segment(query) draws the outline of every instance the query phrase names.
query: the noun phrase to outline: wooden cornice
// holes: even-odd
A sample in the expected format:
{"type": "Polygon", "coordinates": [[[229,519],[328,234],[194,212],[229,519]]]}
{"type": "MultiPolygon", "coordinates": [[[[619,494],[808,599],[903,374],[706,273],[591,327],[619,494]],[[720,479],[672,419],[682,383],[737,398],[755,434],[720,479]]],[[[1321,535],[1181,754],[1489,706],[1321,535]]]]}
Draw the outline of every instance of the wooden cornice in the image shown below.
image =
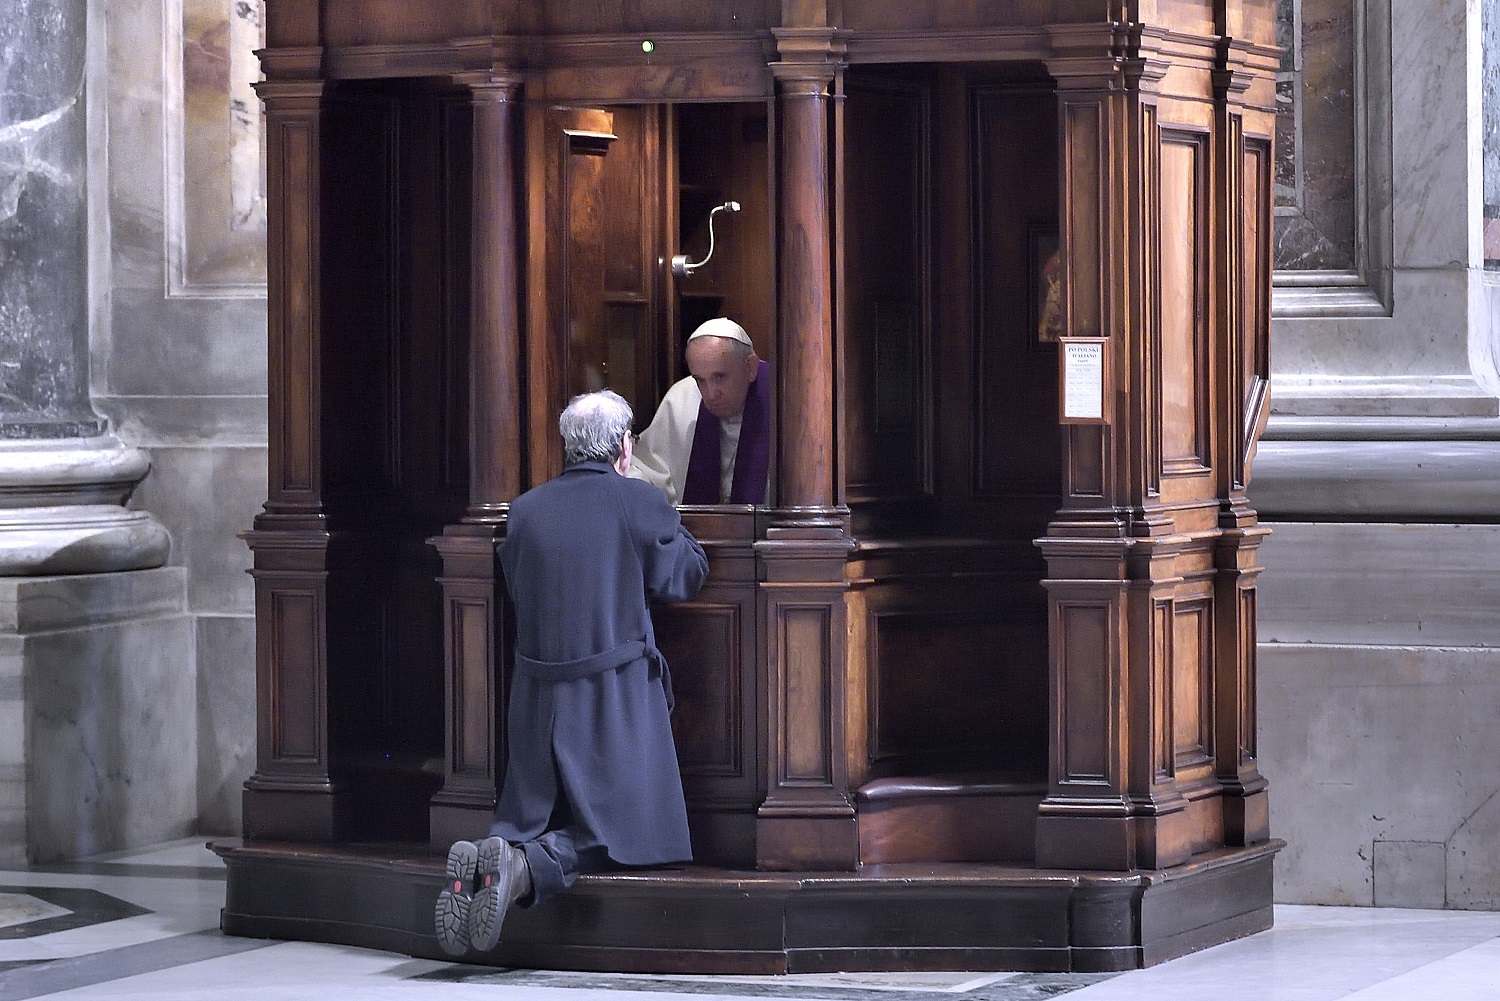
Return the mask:
{"type": "Polygon", "coordinates": [[[300,47],[268,47],[255,51],[267,81],[290,80],[310,80],[322,77],[324,48],[320,46],[304,46],[300,47]]]}
{"type": "Polygon", "coordinates": [[[851,32],[846,43],[848,63],[969,62],[990,59],[1002,54],[1009,60],[1045,60],[1052,51],[1046,31],[1030,28],[1001,28],[940,30],[915,33],[900,30],[851,32]]]}
{"type": "Polygon", "coordinates": [[[1223,37],[1218,39],[1213,77],[1216,97],[1269,113],[1275,113],[1275,107],[1247,103],[1246,96],[1257,79],[1273,79],[1280,64],[1280,50],[1276,47],[1261,45],[1239,38],[1223,37]]]}
{"type": "Polygon", "coordinates": [[[642,33],[638,35],[578,35],[542,36],[524,40],[532,56],[530,64],[533,69],[544,69],[555,65],[585,66],[641,66],[714,60],[734,61],[752,57],[765,61],[774,53],[774,41],[762,32],[694,32],[690,33],[642,33]],[[651,49],[648,53],[641,45],[650,40],[651,49]]]}

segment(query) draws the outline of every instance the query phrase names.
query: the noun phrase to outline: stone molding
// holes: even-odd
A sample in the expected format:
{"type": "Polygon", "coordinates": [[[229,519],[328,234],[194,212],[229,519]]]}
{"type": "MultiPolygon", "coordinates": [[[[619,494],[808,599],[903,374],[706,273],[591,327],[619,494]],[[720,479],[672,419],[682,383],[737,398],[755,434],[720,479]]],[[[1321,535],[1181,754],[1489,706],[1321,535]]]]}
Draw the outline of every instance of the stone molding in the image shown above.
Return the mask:
{"type": "Polygon", "coordinates": [[[111,572],[163,566],[170,554],[170,539],[164,527],[149,512],[129,510],[123,506],[150,469],[150,457],[141,449],[128,446],[110,433],[92,438],[7,441],[0,445],[0,576],[30,576],[111,572]]]}
{"type": "Polygon", "coordinates": [[[1489,421],[1481,433],[1473,421],[1437,422],[1424,433],[1418,422],[1405,421],[1398,433],[1423,437],[1385,440],[1362,440],[1354,435],[1382,433],[1381,422],[1299,428],[1300,433],[1321,434],[1320,440],[1277,440],[1269,433],[1259,446],[1248,498],[1264,520],[1388,521],[1393,522],[1492,523],[1500,518],[1500,421],[1489,421]]]}

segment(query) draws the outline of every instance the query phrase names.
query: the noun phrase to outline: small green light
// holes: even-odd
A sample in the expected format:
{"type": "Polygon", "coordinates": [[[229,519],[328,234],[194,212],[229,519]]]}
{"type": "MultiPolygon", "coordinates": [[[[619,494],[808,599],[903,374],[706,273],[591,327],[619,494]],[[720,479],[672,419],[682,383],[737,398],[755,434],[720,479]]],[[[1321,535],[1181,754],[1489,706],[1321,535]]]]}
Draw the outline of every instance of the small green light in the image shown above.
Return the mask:
{"type": "Polygon", "coordinates": [[[641,48],[643,52],[648,54],[653,52],[655,48],[655,45],[653,41],[649,39],[644,39],[641,43],[641,48]]]}

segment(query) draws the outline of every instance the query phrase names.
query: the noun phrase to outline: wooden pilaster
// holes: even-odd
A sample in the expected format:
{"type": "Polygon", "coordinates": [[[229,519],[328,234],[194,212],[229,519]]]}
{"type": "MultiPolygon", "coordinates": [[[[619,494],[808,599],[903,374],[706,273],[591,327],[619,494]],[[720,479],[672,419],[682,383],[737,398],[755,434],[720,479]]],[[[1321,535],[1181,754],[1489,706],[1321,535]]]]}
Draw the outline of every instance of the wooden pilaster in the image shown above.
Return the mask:
{"type": "Polygon", "coordinates": [[[519,80],[483,75],[459,80],[469,87],[472,116],[470,162],[472,192],[469,306],[469,501],[463,520],[432,541],[443,559],[444,668],[446,697],[444,786],[432,797],[429,840],[440,846],[484,832],[490,822],[503,765],[504,664],[508,647],[504,591],[495,560],[495,546],[503,540],[508,502],[521,492],[523,483],[522,418],[515,141],[519,122],[519,80]]]}
{"type": "Polygon", "coordinates": [[[858,863],[858,840],[843,751],[846,646],[844,565],[850,546],[847,511],[836,506],[832,250],[830,178],[830,92],[840,56],[838,31],[826,27],[776,29],[781,60],[771,66],[777,81],[780,149],[779,365],[776,388],[781,433],[775,514],[756,552],[761,564],[762,642],[766,655],[767,794],[757,817],[757,863],[763,869],[854,869],[858,863]]]}
{"type": "MultiPolygon", "coordinates": [[[[257,618],[257,764],[243,791],[245,837],[325,841],[340,837],[347,811],[330,769],[327,638],[326,633],[329,536],[323,506],[323,467],[321,451],[321,304],[320,189],[324,82],[311,79],[272,79],[257,85],[266,109],[267,146],[269,346],[268,425],[268,500],[245,539],[253,552],[257,618]]],[[[319,49],[298,49],[266,64],[271,73],[281,70],[294,77],[316,68],[319,49]]]]}
{"type": "Polygon", "coordinates": [[[1225,844],[1243,846],[1269,839],[1268,785],[1256,762],[1256,613],[1259,545],[1267,534],[1245,497],[1254,451],[1269,410],[1269,352],[1273,128],[1269,86],[1275,68],[1274,52],[1228,36],[1227,10],[1222,15],[1214,78],[1216,131],[1221,138],[1214,164],[1216,200],[1223,208],[1218,264],[1220,362],[1217,373],[1224,399],[1230,403],[1221,426],[1220,524],[1223,531],[1216,554],[1217,722],[1217,775],[1222,791],[1225,844]]]}
{"type": "Polygon", "coordinates": [[[1037,864],[1044,867],[1124,869],[1165,867],[1187,860],[1193,849],[1184,799],[1173,783],[1172,679],[1181,538],[1171,517],[1156,507],[1161,484],[1159,313],[1156,309],[1160,187],[1158,119],[1153,91],[1167,67],[1124,26],[1100,26],[1054,30],[1051,71],[1058,82],[1062,196],[1065,335],[1108,337],[1117,395],[1104,403],[1109,424],[1067,428],[1063,504],[1039,544],[1047,560],[1053,727],[1049,750],[1049,793],[1039,808],[1036,836],[1037,864]]]}

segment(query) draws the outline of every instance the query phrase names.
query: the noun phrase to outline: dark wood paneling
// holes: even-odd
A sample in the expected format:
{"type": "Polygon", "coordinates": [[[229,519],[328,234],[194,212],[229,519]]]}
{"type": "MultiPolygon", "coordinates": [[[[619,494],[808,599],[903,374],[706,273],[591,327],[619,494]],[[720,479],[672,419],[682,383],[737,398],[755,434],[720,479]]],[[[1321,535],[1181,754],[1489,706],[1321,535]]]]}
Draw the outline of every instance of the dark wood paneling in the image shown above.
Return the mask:
{"type": "Polygon", "coordinates": [[[323,760],[325,693],[319,683],[323,613],[321,594],[314,592],[275,588],[268,592],[266,614],[271,623],[269,661],[274,665],[271,685],[274,702],[281,710],[274,718],[264,719],[260,743],[264,755],[276,762],[299,762],[316,764],[323,760]]]}
{"type": "Polygon", "coordinates": [[[451,0],[439,5],[413,5],[403,0],[325,0],[321,5],[325,42],[332,45],[360,43],[406,43],[440,42],[487,33],[489,29],[488,5],[478,0],[451,0]]]}
{"type": "Polygon", "coordinates": [[[781,22],[780,3],[775,0],[749,0],[731,5],[701,4],[673,4],[669,5],[635,2],[620,3],[615,0],[573,0],[566,4],[546,4],[546,30],[559,34],[622,35],[633,40],[639,32],[750,31],[763,30],[781,22]]]}
{"type": "Polygon", "coordinates": [[[746,627],[740,603],[712,602],[713,593],[676,607],[668,614],[658,613],[657,642],[673,671],[673,686],[679,708],[673,714],[673,731],[683,777],[738,778],[745,776],[742,694],[747,651],[742,642],[746,627]]]}
{"type": "Polygon", "coordinates": [[[494,736],[490,720],[490,685],[486,676],[491,669],[491,624],[494,613],[490,603],[481,599],[455,599],[449,618],[451,631],[452,659],[457,667],[455,701],[457,711],[453,723],[452,741],[449,751],[452,770],[456,772],[486,771],[489,767],[494,736]]]}
{"type": "MultiPolygon", "coordinates": [[[[708,540],[737,565],[662,634],[691,672],[678,729],[697,840],[729,837],[737,858],[775,867],[851,868],[859,860],[849,772],[946,755],[967,764],[1036,753],[1048,729],[1051,797],[1037,808],[1042,863],[1123,869],[1176,863],[1222,839],[1265,839],[1265,785],[1253,762],[1255,519],[1234,471],[1202,476],[1234,450],[1240,396],[1267,367],[1270,170],[1268,129],[1274,69],[1265,0],[1219,8],[1191,0],[1156,3],[1128,33],[1072,0],[934,5],[869,0],[846,33],[844,5],[810,0],[729,9],[662,2],[453,6],[420,18],[391,0],[288,1],[273,13],[267,71],[271,283],[270,500],[253,536],[262,649],[259,698],[268,746],[291,752],[251,780],[250,831],[410,836],[431,758],[445,755],[468,784],[443,803],[476,812],[492,794],[507,628],[491,565],[508,498],[558,469],[554,416],[569,393],[618,380],[646,402],[680,372],[680,322],[721,309],[745,321],[777,372],[777,506],[746,534],[708,540]],[[1107,428],[1057,431],[1051,349],[1034,336],[1038,236],[1061,224],[1065,332],[1109,335],[1118,377],[1107,428]],[[870,537],[842,502],[907,504],[900,532],[943,536],[914,558],[953,565],[912,574],[849,548],[913,540],[870,537]],[[745,205],[698,287],[665,279],[660,262],[678,250],[698,256],[706,208],[729,197],[745,205]],[[1043,711],[1040,604],[1023,595],[1045,573],[1050,596],[1051,707],[1043,711]],[[1026,548],[980,573],[969,564],[984,546],[1026,548]],[[518,146],[527,158],[523,196],[507,183],[518,146]],[[524,91],[531,123],[518,137],[514,103],[524,91]],[[420,541],[441,531],[442,568],[420,541]],[[447,678],[432,669],[441,644],[450,647],[447,678]],[[1156,108],[1194,125],[1156,126],[1156,108]]],[[[1116,883],[1074,910],[1079,965],[1126,963],[1142,945],[1118,937],[1146,883],[1116,883]]],[[[843,937],[810,933],[783,947],[786,964],[889,959],[881,918],[843,937]]],[[[630,952],[617,942],[587,945],[595,958],[630,952]]]]}
{"type": "Polygon", "coordinates": [[[757,599],[753,550],[753,515],[692,509],[685,514],[686,525],[707,544],[711,578],[693,601],[657,607],[652,611],[657,643],[670,665],[677,704],[672,720],[696,858],[717,863],[753,866],[755,857],[754,815],[765,793],[762,753],[760,650],[757,641],[757,599]]]}
{"type": "Polygon", "coordinates": [[[323,423],[321,447],[324,461],[325,503],[336,524],[349,527],[365,518],[372,495],[389,493],[399,476],[397,392],[398,261],[396,243],[399,224],[400,119],[397,105],[385,92],[349,84],[332,92],[324,123],[323,155],[332,163],[360,162],[361,170],[324,173],[321,200],[323,233],[321,358],[323,423]]]}
{"type": "Polygon", "coordinates": [[[822,723],[828,717],[831,706],[827,668],[830,664],[831,642],[829,609],[821,604],[801,606],[785,601],[778,608],[781,620],[777,632],[781,643],[780,660],[787,674],[786,700],[783,705],[785,742],[781,780],[786,785],[831,783],[833,779],[833,758],[827,727],[822,723]]]}
{"type": "Polygon", "coordinates": [[[1160,414],[1155,416],[1161,441],[1161,475],[1197,475],[1211,464],[1209,441],[1212,427],[1209,413],[1211,366],[1208,332],[1209,245],[1208,236],[1207,133],[1164,125],[1160,132],[1160,297],[1160,414]]]}
{"type": "Polygon", "coordinates": [[[1151,782],[1161,784],[1171,782],[1174,763],[1176,709],[1173,697],[1173,675],[1175,660],[1176,631],[1173,627],[1173,604],[1170,597],[1156,597],[1151,602],[1151,632],[1148,670],[1151,678],[1151,685],[1146,697],[1150,709],[1151,731],[1151,782]]]}
{"type": "Polygon", "coordinates": [[[629,400],[643,425],[648,420],[664,388],[660,381],[658,360],[664,348],[659,285],[667,252],[663,245],[662,122],[665,110],[658,106],[637,107],[613,106],[610,111],[615,139],[604,159],[599,194],[602,212],[602,326],[597,349],[603,353],[603,383],[629,400]]]}
{"type": "Polygon", "coordinates": [[[661,252],[667,257],[682,253],[699,262],[709,250],[708,213],[713,207],[731,199],[741,204],[739,213],[721,212],[715,218],[716,245],[712,259],[692,275],[671,282],[681,305],[677,311],[678,324],[660,356],[665,367],[662,389],[687,374],[683,358],[684,341],[701,320],[720,315],[736,319],[752,337],[757,354],[770,362],[774,374],[777,365],[775,211],[771,196],[770,120],[767,102],[682,105],[670,109],[675,121],[677,191],[673,217],[677,223],[673,238],[661,252]]]}
{"type": "Polygon", "coordinates": [[[845,487],[849,503],[892,500],[930,494],[930,319],[928,314],[930,97],[923,81],[852,75],[846,81],[844,156],[844,259],[846,315],[843,323],[844,423],[845,487]]]}
{"type": "Polygon", "coordinates": [[[1247,381],[1253,376],[1269,377],[1268,358],[1271,302],[1270,275],[1271,234],[1269,224],[1271,213],[1271,143],[1266,137],[1246,136],[1243,169],[1242,252],[1243,300],[1245,308],[1245,330],[1242,338],[1245,354],[1244,371],[1247,381]]]}
{"type": "Polygon", "coordinates": [[[974,461],[975,493],[981,497],[1027,504],[1035,513],[1037,534],[1057,506],[1061,487],[1061,429],[1055,417],[1058,411],[1055,345],[1041,341],[1033,325],[1043,260],[1037,259],[1057,225],[1056,95],[1049,89],[1027,90],[981,87],[970,96],[974,108],[977,295],[975,370],[979,373],[974,461]]]}
{"type": "Polygon", "coordinates": [[[1062,178],[1062,215],[1069,223],[1063,236],[1065,269],[1064,334],[1072,336],[1108,336],[1110,332],[1101,326],[1104,310],[1102,281],[1105,275],[1101,257],[1104,221],[1099,197],[1101,177],[1099,171],[1108,163],[1104,143],[1109,124],[1104,102],[1081,97],[1063,100],[1060,127],[1063,147],[1062,178]]]}
{"type": "Polygon", "coordinates": [[[528,235],[526,365],[529,434],[526,447],[531,486],[546,481],[561,472],[562,459],[556,436],[556,418],[569,396],[604,386],[603,209],[599,199],[605,157],[614,139],[612,115],[601,109],[528,106],[526,116],[528,235]]]}
{"type": "Polygon", "coordinates": [[[857,795],[861,863],[866,864],[913,862],[1033,862],[1035,855],[1036,810],[1045,793],[1045,782],[997,781],[994,776],[971,772],[945,776],[879,779],[860,788],[857,795]]]}
{"type": "Polygon", "coordinates": [[[1170,698],[1172,709],[1173,769],[1180,779],[1212,762],[1213,748],[1213,695],[1212,602],[1206,598],[1179,600],[1174,603],[1170,698]]]}
{"type": "Polygon", "coordinates": [[[319,228],[315,225],[297,225],[318,218],[319,132],[310,121],[285,120],[273,110],[268,125],[277,135],[269,147],[278,159],[267,166],[270,194],[282,207],[282,215],[270,226],[268,251],[278,274],[270,289],[277,301],[271,326],[274,380],[279,383],[271,397],[270,431],[273,467],[272,499],[306,503],[316,498],[319,460],[315,437],[308,432],[311,411],[317,408],[318,388],[313,354],[317,351],[318,283],[314,273],[318,266],[319,228]]]}
{"type": "Polygon", "coordinates": [[[453,457],[467,447],[462,394],[453,390],[454,355],[465,350],[466,297],[468,255],[454,252],[446,226],[468,189],[452,182],[450,91],[420,83],[342,84],[329,98],[323,120],[322,154],[363,169],[323,176],[319,225],[326,238],[321,266],[318,448],[324,457],[323,496],[333,536],[326,565],[327,705],[329,773],[351,791],[349,821],[373,835],[426,837],[427,798],[441,775],[434,763],[444,759],[444,681],[430,663],[444,645],[440,561],[424,540],[461,515],[467,495],[466,463],[453,457]]]}
{"type": "Polygon", "coordinates": [[[1054,614],[1059,618],[1054,635],[1058,643],[1055,653],[1062,701],[1057,705],[1058,761],[1057,781],[1060,786],[1110,786],[1114,754],[1113,741],[1117,739],[1111,711],[1117,697],[1114,675],[1118,654],[1115,637],[1116,611],[1113,604],[1058,600],[1054,614]]]}
{"type": "MultiPolygon", "coordinates": [[[[970,608],[964,611],[936,608],[921,612],[875,613],[872,631],[875,650],[870,707],[872,772],[881,775],[997,769],[1040,776],[1045,765],[1046,709],[1045,637],[1031,621],[1008,614],[1014,608],[970,608]]],[[[1045,619],[1039,608],[1035,620],[1045,619]]]]}

